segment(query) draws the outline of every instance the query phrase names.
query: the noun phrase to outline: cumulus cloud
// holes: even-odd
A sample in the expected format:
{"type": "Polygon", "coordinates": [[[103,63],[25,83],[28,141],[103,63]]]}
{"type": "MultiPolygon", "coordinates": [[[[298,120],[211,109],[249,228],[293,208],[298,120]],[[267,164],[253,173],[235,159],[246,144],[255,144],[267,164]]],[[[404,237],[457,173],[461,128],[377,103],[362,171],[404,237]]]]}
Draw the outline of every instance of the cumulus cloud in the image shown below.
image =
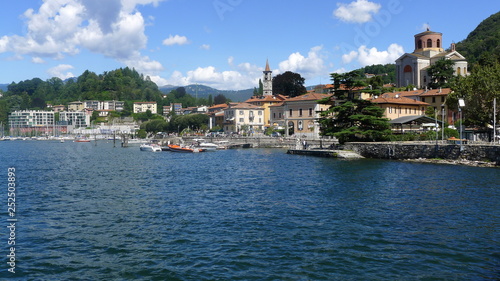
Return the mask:
{"type": "Polygon", "coordinates": [[[210,45],[206,44],[202,44],[200,47],[200,49],[206,50],[210,50],[210,45]]]}
{"type": "Polygon", "coordinates": [[[146,47],[147,39],[145,32],[145,23],[142,14],[135,9],[137,5],[155,5],[164,0],[44,0],[38,10],[30,9],[26,10],[23,15],[27,28],[26,36],[12,35],[0,37],[0,53],[11,52],[16,56],[31,56],[34,63],[38,63],[45,58],[61,59],[68,55],[74,55],[79,53],[81,48],[115,59],[121,62],[139,65],[138,70],[158,70],[163,68],[159,62],[153,61],[146,56],[142,56],[140,51],[146,47]]]}
{"type": "Polygon", "coordinates": [[[33,57],[32,60],[33,63],[37,64],[41,64],[45,63],[45,60],[41,59],[43,58],[37,57],[33,57]]]}
{"type": "Polygon", "coordinates": [[[47,73],[52,77],[57,77],[63,80],[68,79],[66,78],[76,77],[72,73],[67,71],[74,68],[74,67],[70,65],[66,64],[61,64],[59,65],[54,67],[47,70],[47,73]]]}
{"type": "Polygon", "coordinates": [[[357,0],[348,4],[337,3],[338,9],[334,10],[333,15],[343,21],[347,22],[360,23],[364,23],[372,20],[372,14],[376,14],[381,9],[381,5],[376,3],[365,0],[357,0]]]}
{"type": "Polygon", "coordinates": [[[351,51],[350,53],[342,55],[342,59],[344,63],[349,63],[356,59],[361,66],[364,66],[376,64],[385,64],[392,63],[404,53],[403,47],[394,43],[389,46],[387,50],[379,51],[376,47],[369,48],[364,45],[360,46],[357,51],[351,51]]]}
{"type": "Polygon", "coordinates": [[[289,55],[288,59],[279,63],[279,68],[280,72],[290,71],[299,73],[303,78],[309,79],[314,77],[323,75],[326,68],[324,64],[324,59],[322,53],[323,46],[317,46],[310,49],[308,53],[307,58],[298,52],[289,55]]]}
{"type": "Polygon", "coordinates": [[[169,46],[176,45],[183,45],[188,44],[190,43],[186,36],[181,36],[177,35],[173,36],[171,34],[168,38],[164,39],[162,43],[165,45],[169,46]]]}

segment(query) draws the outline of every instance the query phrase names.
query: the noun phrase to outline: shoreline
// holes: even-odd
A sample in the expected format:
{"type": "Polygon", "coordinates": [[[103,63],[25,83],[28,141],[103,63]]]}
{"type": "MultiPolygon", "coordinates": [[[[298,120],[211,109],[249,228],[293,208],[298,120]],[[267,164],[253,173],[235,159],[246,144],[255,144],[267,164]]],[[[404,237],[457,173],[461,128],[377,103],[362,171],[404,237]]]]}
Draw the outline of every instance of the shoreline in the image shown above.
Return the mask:
{"type": "Polygon", "coordinates": [[[495,165],[495,163],[493,162],[479,161],[475,161],[463,159],[459,159],[455,160],[451,159],[434,159],[422,158],[418,158],[416,159],[403,159],[402,161],[408,162],[425,163],[439,164],[456,165],[464,166],[481,167],[495,168],[499,168],[500,166],[495,165]]]}

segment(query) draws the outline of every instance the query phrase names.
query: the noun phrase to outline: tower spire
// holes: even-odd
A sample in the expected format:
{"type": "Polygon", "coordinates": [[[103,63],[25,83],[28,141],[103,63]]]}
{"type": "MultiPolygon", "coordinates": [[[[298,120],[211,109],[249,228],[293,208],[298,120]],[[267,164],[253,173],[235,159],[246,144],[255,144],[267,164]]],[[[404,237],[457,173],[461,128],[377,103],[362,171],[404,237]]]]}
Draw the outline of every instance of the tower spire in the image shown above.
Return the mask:
{"type": "Polygon", "coordinates": [[[268,59],[266,59],[266,64],[265,71],[271,71],[269,66],[268,59]]]}

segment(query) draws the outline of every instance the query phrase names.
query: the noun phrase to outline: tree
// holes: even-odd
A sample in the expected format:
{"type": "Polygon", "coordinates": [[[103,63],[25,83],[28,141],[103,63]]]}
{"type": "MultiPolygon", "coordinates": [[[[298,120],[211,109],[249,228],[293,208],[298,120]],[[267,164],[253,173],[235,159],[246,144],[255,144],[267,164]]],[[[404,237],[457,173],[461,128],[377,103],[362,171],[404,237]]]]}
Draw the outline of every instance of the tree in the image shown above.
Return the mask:
{"type": "MultiPolygon", "coordinates": [[[[462,98],[465,102],[465,106],[463,110],[465,120],[464,123],[485,128],[488,124],[493,125],[493,99],[497,98],[497,104],[500,104],[500,73],[500,63],[497,63],[492,66],[476,66],[468,77],[458,77],[451,87],[453,91],[448,97],[446,101],[447,105],[453,109],[457,109],[458,103],[458,99],[462,98]]],[[[500,114],[497,112],[496,120],[500,120],[500,114]]]]}
{"type": "Polygon", "coordinates": [[[176,98],[179,98],[177,99],[184,97],[186,94],[186,89],[183,87],[178,87],[175,91],[174,93],[176,98]]]}
{"type": "Polygon", "coordinates": [[[344,100],[342,99],[353,100],[354,98],[355,87],[356,88],[365,86],[361,79],[362,78],[361,74],[359,70],[355,70],[350,72],[340,74],[338,73],[333,73],[330,75],[333,82],[334,90],[334,95],[339,99],[344,100]]]}
{"type": "Polygon", "coordinates": [[[273,94],[276,95],[280,94],[283,95],[287,95],[291,97],[298,96],[304,94],[308,91],[307,90],[304,85],[305,79],[300,76],[300,74],[289,71],[284,72],[286,73],[276,75],[273,79],[272,84],[273,90],[273,94]]]}
{"type": "Polygon", "coordinates": [[[263,84],[261,79],[259,79],[259,86],[258,91],[256,96],[262,96],[263,94],[263,84]]]}
{"type": "Polygon", "coordinates": [[[453,67],[455,63],[451,60],[442,58],[433,64],[427,69],[427,73],[430,78],[430,82],[428,83],[429,87],[436,89],[442,87],[442,88],[449,87],[450,82],[454,79],[454,71],[453,67]]]}
{"type": "Polygon", "coordinates": [[[227,102],[227,98],[222,94],[218,94],[220,95],[215,96],[214,100],[214,104],[223,104],[227,102]]]}
{"type": "Polygon", "coordinates": [[[366,100],[355,99],[346,102],[338,106],[334,106],[327,111],[322,112],[322,117],[320,121],[322,135],[333,136],[337,138],[341,144],[351,141],[377,141],[386,140],[391,133],[389,120],[383,117],[383,110],[370,102],[366,100]],[[334,117],[330,117],[333,112],[334,117]]]}

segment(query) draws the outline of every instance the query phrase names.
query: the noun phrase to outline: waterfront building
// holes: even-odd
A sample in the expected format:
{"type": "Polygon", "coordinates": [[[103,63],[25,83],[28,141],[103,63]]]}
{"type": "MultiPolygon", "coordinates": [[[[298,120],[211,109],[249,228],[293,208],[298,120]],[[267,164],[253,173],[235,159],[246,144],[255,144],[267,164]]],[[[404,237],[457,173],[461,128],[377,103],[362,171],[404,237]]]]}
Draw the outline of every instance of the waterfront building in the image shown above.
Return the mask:
{"type": "Polygon", "coordinates": [[[402,117],[411,116],[420,116],[425,115],[425,112],[429,104],[421,101],[405,97],[400,93],[385,93],[377,97],[373,97],[370,101],[378,106],[384,110],[384,117],[391,120],[402,117]]]}
{"type": "Polygon", "coordinates": [[[157,112],[157,103],[155,102],[134,102],[133,107],[133,113],[142,113],[148,111],[146,110],[150,110],[152,114],[156,114],[157,112]]]}
{"type": "Polygon", "coordinates": [[[270,114],[271,114],[270,122],[276,129],[285,128],[285,135],[287,136],[298,135],[313,138],[319,138],[320,130],[318,121],[320,117],[320,113],[330,108],[330,104],[319,104],[318,101],[333,96],[330,94],[324,94],[311,92],[306,94],[284,100],[282,103],[271,106],[270,114]]]}
{"type": "Polygon", "coordinates": [[[455,44],[451,44],[450,51],[447,51],[442,48],[442,33],[438,32],[434,32],[427,29],[427,31],[415,35],[415,48],[413,52],[404,54],[396,60],[396,81],[397,87],[403,87],[413,85],[419,88],[424,88],[431,82],[430,78],[427,74],[427,69],[436,62],[441,59],[449,59],[455,62],[453,67],[455,75],[467,76],[468,72],[467,59],[455,50],[455,44]]]}
{"type": "Polygon", "coordinates": [[[224,132],[242,132],[253,133],[263,131],[264,127],[264,110],[262,107],[242,102],[244,103],[230,103],[226,109],[224,109],[224,132]]]}
{"type": "Polygon", "coordinates": [[[42,134],[47,134],[53,131],[54,121],[54,111],[24,110],[22,111],[15,111],[10,114],[8,118],[9,122],[9,126],[11,135],[29,135],[44,133],[42,134]]]}
{"type": "Polygon", "coordinates": [[[218,126],[223,129],[224,123],[224,109],[228,107],[228,105],[226,104],[218,104],[212,106],[207,109],[207,113],[209,117],[209,129],[211,129],[216,126],[218,126]]]}
{"type": "Polygon", "coordinates": [[[68,111],[64,112],[60,112],[59,115],[59,120],[65,122],[66,122],[67,125],[71,125],[77,128],[82,127],[86,127],[90,126],[90,115],[86,114],[86,112],[82,111],[68,111]]]}

